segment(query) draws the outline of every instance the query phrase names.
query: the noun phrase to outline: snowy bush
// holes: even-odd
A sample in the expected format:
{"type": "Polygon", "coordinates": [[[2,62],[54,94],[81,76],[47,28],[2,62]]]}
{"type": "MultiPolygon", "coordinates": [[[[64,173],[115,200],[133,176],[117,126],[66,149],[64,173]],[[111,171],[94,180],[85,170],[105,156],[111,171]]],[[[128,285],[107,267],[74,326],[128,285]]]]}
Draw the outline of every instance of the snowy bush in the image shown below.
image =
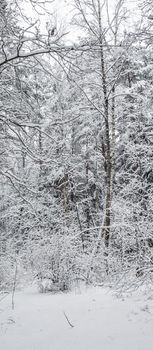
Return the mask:
{"type": "Polygon", "coordinates": [[[14,269],[14,265],[12,259],[5,256],[1,256],[0,259],[0,291],[7,291],[11,290],[13,281],[14,269]]]}
{"type": "Polygon", "coordinates": [[[38,284],[38,288],[40,292],[55,291],[64,291],[69,289],[74,276],[74,273],[76,269],[76,249],[70,242],[68,238],[61,235],[57,236],[53,236],[49,238],[44,238],[32,246],[32,241],[28,247],[29,253],[28,252],[30,267],[33,271],[34,279],[36,279],[38,284]]]}

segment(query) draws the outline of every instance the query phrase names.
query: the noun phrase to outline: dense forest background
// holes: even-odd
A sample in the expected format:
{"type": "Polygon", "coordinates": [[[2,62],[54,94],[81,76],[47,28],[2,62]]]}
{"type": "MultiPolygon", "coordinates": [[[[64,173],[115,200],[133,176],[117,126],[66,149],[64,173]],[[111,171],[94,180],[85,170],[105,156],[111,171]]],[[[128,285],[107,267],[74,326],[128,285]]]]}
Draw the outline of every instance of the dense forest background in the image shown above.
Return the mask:
{"type": "Polygon", "coordinates": [[[84,280],[88,283],[102,283],[123,280],[128,283],[134,283],[152,278],[153,264],[153,4],[151,0],[139,1],[138,8],[133,22],[133,13],[128,9],[124,0],[109,1],[93,0],[70,0],[72,8],[71,27],[79,36],[75,43],[70,38],[70,34],[60,26],[52,11],[53,0],[46,6],[45,1],[23,0],[1,0],[0,5],[0,186],[0,290],[7,290],[11,288],[15,277],[18,284],[33,280],[47,278],[61,290],[69,289],[74,281],[84,280]],[[25,10],[26,6],[31,6],[33,12],[29,16],[25,10]]]}

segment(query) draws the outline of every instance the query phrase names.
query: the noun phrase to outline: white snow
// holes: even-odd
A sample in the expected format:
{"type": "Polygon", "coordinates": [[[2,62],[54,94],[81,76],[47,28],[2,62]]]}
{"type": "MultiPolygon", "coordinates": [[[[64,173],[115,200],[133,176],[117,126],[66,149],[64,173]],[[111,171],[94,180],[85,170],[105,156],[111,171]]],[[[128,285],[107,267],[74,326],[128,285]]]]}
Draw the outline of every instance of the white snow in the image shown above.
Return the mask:
{"type": "Polygon", "coordinates": [[[138,291],[131,295],[124,297],[118,297],[107,289],[100,288],[100,287],[81,290],[78,289],[68,294],[40,294],[32,289],[27,289],[21,292],[17,292],[15,296],[15,309],[11,311],[11,295],[0,301],[0,350],[153,350],[153,299],[143,292],[138,291]],[[66,318],[67,317],[74,327],[70,326],[66,318]]]}

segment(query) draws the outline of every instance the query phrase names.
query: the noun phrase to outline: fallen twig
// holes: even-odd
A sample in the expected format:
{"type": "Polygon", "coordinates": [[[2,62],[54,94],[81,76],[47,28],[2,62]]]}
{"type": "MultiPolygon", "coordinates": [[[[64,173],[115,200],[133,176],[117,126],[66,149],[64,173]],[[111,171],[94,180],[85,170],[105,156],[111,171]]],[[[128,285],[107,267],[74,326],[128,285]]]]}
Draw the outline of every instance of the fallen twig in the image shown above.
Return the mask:
{"type": "Polygon", "coordinates": [[[75,327],[74,326],[70,321],[68,318],[68,317],[64,311],[63,312],[63,313],[67,321],[71,328],[75,327]]]}

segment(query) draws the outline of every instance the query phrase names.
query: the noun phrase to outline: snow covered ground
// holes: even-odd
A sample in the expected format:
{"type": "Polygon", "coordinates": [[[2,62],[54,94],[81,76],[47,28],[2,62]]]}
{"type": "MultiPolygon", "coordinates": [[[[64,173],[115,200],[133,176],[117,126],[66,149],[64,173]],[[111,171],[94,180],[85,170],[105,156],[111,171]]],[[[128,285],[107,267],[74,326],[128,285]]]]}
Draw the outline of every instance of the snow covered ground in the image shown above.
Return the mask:
{"type": "Polygon", "coordinates": [[[27,289],[22,292],[16,293],[15,300],[15,308],[13,312],[11,309],[11,295],[0,301],[0,350],[153,350],[153,300],[151,296],[139,290],[132,295],[118,297],[107,289],[100,288],[96,287],[82,290],[77,289],[71,293],[51,295],[52,294],[38,294],[36,290],[32,289],[27,289]],[[67,318],[72,323],[73,327],[69,325],[67,318]]]}

